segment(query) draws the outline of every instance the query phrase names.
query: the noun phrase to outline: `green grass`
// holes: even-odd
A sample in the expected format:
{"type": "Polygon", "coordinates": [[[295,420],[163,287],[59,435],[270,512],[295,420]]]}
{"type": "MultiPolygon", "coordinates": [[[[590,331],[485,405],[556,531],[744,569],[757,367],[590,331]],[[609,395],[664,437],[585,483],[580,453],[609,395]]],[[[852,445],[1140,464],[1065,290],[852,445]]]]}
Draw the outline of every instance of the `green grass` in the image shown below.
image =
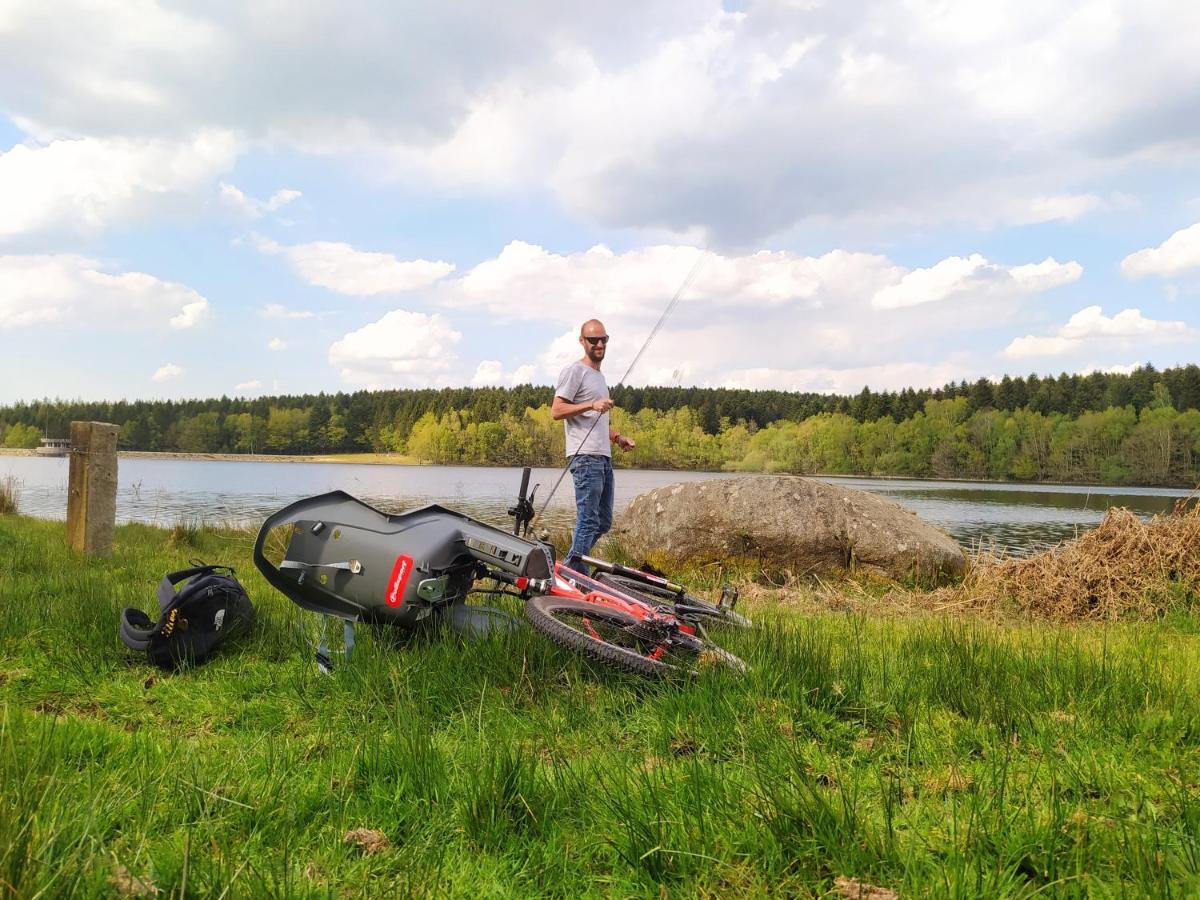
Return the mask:
{"type": "Polygon", "coordinates": [[[591,667],[527,630],[471,644],[437,636],[396,645],[383,631],[360,626],[355,662],[329,678],[317,674],[309,645],[317,619],[271,591],[250,564],[250,534],[195,528],[173,542],[170,530],[121,526],[111,559],[82,559],[65,549],[62,524],[4,515],[0,530],[0,894],[24,897],[111,895],[122,871],[177,896],[356,896],[365,894],[507,896],[824,895],[842,875],[917,897],[1072,895],[1187,896],[1200,892],[1200,639],[1185,612],[1165,622],[1080,628],[993,625],[965,619],[801,615],[765,601],[752,610],[761,627],[728,636],[727,645],[754,667],[746,677],[715,671],[691,685],[652,684],[591,667]],[[119,643],[118,612],[126,604],[151,609],[157,580],[195,556],[236,566],[261,615],[255,635],[197,669],[164,675],[119,643]],[[380,830],[391,846],[372,854],[344,842],[347,831],[380,830]]]}

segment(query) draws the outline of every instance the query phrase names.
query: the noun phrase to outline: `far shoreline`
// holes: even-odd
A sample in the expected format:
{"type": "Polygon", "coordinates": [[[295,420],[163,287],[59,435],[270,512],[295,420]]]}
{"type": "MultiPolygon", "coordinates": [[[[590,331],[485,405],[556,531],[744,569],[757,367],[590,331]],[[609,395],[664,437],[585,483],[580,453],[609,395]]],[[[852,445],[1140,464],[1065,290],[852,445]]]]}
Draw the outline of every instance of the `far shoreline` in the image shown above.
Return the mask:
{"type": "MultiPolygon", "coordinates": [[[[334,454],[312,455],[287,454],[199,453],[172,451],[144,451],[118,450],[118,458],[206,461],[260,462],[357,464],[414,466],[431,465],[402,454],[334,454]]],[[[16,456],[42,458],[66,458],[68,453],[43,453],[33,449],[0,448],[0,456],[16,456]]]]}
{"type": "Polygon", "coordinates": [[[193,460],[204,461],[267,462],[340,464],[394,465],[412,466],[431,465],[402,454],[363,453],[359,454],[321,454],[317,455],[287,454],[194,453],[169,451],[118,451],[119,458],[193,460]]]}
{"type": "MultiPolygon", "coordinates": [[[[482,465],[471,463],[438,463],[424,462],[404,454],[362,453],[306,455],[293,454],[197,453],[173,451],[142,451],[120,450],[117,457],[130,459],[236,462],[386,465],[414,467],[431,466],[451,468],[522,468],[518,465],[482,465]]],[[[1200,492],[1200,486],[1148,484],[1100,484],[1080,482],[1042,481],[1020,481],[1004,479],[976,479],[961,477],[932,477],[854,473],[802,473],[796,477],[828,479],[869,479],[879,481],[903,481],[937,483],[954,483],[1018,487],[1065,488],[1088,488],[1105,491],[1118,492],[1123,489],[1141,489],[1170,491],[1189,496],[1200,492]]],[[[671,471],[721,475],[737,474],[748,476],[771,474],[796,474],[783,472],[735,472],[728,470],[676,469],[659,469],[617,465],[617,471],[671,471]]],[[[30,449],[0,448],[0,457],[7,456],[46,458],[64,458],[68,453],[49,454],[30,449]]],[[[559,468],[555,466],[534,466],[534,468],[559,468]]]]}

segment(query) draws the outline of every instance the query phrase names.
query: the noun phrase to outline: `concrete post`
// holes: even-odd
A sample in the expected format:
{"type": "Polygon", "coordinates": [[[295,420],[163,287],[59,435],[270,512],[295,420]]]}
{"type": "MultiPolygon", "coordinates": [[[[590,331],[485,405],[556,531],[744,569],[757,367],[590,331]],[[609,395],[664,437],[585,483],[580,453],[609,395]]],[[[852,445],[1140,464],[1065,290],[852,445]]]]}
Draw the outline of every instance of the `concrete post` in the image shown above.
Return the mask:
{"type": "Polygon", "coordinates": [[[117,438],[119,427],[113,424],[90,422],[72,422],[69,471],[67,523],[68,541],[74,550],[91,554],[107,554],[111,552],[115,522],[117,478],[117,438]]]}

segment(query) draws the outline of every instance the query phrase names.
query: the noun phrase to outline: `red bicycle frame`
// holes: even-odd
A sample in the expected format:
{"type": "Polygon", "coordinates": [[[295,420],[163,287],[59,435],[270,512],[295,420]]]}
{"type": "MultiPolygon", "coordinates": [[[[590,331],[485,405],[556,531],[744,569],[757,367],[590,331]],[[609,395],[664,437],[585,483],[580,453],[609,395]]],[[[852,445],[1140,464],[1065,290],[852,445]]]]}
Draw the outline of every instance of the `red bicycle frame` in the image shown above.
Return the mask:
{"type": "Polygon", "coordinates": [[[609,584],[602,584],[560,562],[555,562],[553,580],[545,593],[562,598],[583,601],[616,610],[643,621],[649,621],[677,627],[682,633],[694,635],[697,628],[679,620],[676,616],[641,599],[630,595],[609,584]]]}

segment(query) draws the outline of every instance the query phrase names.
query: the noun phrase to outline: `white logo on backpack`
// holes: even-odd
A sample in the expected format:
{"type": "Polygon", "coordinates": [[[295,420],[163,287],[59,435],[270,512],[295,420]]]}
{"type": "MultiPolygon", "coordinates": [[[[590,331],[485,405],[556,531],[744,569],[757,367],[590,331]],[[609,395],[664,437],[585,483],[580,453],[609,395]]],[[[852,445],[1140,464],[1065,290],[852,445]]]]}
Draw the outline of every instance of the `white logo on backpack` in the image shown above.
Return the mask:
{"type": "Polygon", "coordinates": [[[215,615],[214,620],[214,630],[219,631],[222,626],[225,613],[225,609],[221,608],[215,615]]]}

